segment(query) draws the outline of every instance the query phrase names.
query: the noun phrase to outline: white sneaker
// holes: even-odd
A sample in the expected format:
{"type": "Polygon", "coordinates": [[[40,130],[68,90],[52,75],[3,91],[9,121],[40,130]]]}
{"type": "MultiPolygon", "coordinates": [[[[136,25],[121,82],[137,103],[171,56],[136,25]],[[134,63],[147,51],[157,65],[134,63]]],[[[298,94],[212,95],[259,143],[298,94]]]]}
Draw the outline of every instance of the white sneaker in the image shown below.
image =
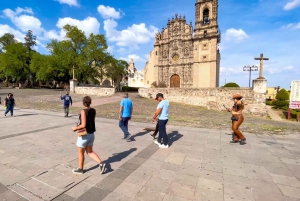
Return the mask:
{"type": "Polygon", "coordinates": [[[156,140],[155,139],[154,143],[160,146],[161,144],[156,140]]]}
{"type": "Polygon", "coordinates": [[[162,144],[158,146],[161,148],[169,148],[169,145],[166,145],[162,144]]]}

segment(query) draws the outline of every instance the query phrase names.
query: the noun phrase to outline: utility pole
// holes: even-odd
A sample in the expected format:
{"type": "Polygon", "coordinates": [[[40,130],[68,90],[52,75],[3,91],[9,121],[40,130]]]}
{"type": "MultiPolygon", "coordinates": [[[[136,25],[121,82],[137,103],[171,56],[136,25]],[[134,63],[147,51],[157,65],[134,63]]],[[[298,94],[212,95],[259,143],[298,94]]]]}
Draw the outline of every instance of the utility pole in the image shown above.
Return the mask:
{"type": "Polygon", "coordinates": [[[249,87],[251,87],[251,72],[254,71],[258,71],[258,67],[254,65],[253,66],[247,65],[249,66],[244,66],[243,69],[243,71],[249,71],[249,87]]]}

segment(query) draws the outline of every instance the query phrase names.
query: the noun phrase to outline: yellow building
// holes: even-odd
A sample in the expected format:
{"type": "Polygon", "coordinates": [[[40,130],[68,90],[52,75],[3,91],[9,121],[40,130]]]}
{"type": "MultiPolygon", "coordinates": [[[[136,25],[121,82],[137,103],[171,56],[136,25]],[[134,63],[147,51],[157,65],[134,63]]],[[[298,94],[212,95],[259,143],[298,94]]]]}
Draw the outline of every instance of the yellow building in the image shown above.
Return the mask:
{"type": "Polygon", "coordinates": [[[276,95],[278,91],[278,87],[267,87],[266,98],[266,99],[271,100],[275,100],[276,95]]]}

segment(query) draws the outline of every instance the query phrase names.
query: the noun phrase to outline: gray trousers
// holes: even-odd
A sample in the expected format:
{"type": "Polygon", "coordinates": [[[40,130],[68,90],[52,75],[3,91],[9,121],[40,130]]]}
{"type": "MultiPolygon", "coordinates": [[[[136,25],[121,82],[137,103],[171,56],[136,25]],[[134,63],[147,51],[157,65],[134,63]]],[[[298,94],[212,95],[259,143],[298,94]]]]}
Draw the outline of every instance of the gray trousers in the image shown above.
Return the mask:
{"type": "Polygon", "coordinates": [[[63,106],[64,110],[64,113],[67,117],[69,113],[69,106],[63,106]]]}

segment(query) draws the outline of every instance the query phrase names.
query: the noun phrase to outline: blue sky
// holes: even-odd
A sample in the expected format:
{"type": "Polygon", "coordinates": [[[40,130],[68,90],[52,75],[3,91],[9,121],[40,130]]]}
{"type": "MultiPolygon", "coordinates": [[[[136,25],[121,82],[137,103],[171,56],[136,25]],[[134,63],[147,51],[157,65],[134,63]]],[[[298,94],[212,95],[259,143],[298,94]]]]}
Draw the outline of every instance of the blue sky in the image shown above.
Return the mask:
{"type": "MultiPolygon", "coordinates": [[[[143,1],[133,0],[129,1],[113,0],[84,0],[16,0],[12,1],[2,1],[0,7],[0,35],[9,32],[13,33],[17,39],[22,41],[27,30],[31,28],[38,39],[38,51],[47,55],[46,45],[52,38],[63,39],[64,33],[60,29],[67,23],[75,25],[87,33],[105,34],[109,45],[109,51],[117,58],[127,60],[133,58],[138,69],[143,69],[147,59],[147,55],[153,48],[155,33],[167,25],[167,20],[177,13],[186,16],[187,22],[192,21],[194,26],[195,21],[194,17],[196,0],[161,0],[143,1]]],[[[221,55],[221,69],[220,84],[224,86],[225,82],[237,82],[240,86],[248,87],[249,72],[243,72],[243,65],[257,65],[260,63],[253,59],[262,53],[271,60],[265,62],[264,76],[268,81],[268,86],[278,86],[289,88],[291,80],[300,80],[300,64],[299,60],[300,46],[300,0],[228,0],[219,2],[219,24],[222,34],[222,40],[220,45],[221,55]]],[[[258,72],[252,72],[252,78],[258,78],[258,72]]]]}

